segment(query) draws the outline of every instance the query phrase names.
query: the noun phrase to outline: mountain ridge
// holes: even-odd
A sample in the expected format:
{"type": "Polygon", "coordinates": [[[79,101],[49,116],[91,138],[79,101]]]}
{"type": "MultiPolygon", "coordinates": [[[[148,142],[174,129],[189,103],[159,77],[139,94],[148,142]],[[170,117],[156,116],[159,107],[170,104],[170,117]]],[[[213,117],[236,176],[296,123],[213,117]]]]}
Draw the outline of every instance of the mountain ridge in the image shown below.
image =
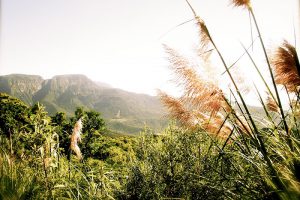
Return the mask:
{"type": "Polygon", "coordinates": [[[32,105],[37,102],[41,103],[45,106],[47,111],[51,114],[61,111],[71,115],[77,107],[84,107],[85,109],[94,110],[101,113],[106,120],[109,126],[116,131],[121,131],[132,132],[136,133],[143,129],[146,124],[155,130],[159,130],[163,128],[167,121],[163,118],[165,110],[157,97],[144,94],[135,93],[111,87],[107,84],[102,85],[98,82],[94,82],[84,75],[78,74],[58,75],[54,76],[50,79],[44,79],[40,76],[36,75],[14,74],[0,76],[0,91],[16,97],[28,104],[32,105]],[[120,112],[120,116],[116,118],[116,114],[120,112]]]}

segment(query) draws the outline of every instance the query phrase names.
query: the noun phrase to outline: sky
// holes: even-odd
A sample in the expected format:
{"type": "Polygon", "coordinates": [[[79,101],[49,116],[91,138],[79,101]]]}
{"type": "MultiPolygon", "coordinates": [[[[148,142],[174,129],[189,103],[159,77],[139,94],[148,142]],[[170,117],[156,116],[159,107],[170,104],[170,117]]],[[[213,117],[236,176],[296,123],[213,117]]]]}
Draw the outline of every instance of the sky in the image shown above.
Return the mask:
{"type": "MultiPolygon", "coordinates": [[[[157,89],[167,90],[172,93],[175,89],[170,82],[173,73],[168,69],[168,62],[162,44],[167,44],[193,59],[192,51],[197,44],[198,38],[197,31],[194,22],[183,23],[193,18],[192,13],[184,0],[2,0],[1,12],[0,75],[15,73],[32,74],[40,75],[44,78],[50,78],[55,75],[66,74],[84,74],[93,80],[107,83],[114,87],[120,88],[130,91],[155,95],[157,89]]],[[[241,8],[235,8],[231,5],[229,0],[189,0],[195,10],[205,21],[212,35],[228,63],[234,62],[243,52],[240,42],[247,46],[251,43],[251,30],[248,12],[241,8]]],[[[294,44],[295,39],[294,28],[296,26],[296,36],[300,35],[298,29],[299,25],[298,0],[253,0],[252,4],[266,45],[270,47],[285,39],[294,44]]],[[[251,79],[254,72],[247,68],[246,59],[240,63],[246,66],[240,71],[251,79]]],[[[263,62],[263,58],[259,56],[261,52],[253,50],[252,52],[258,63],[263,62]]],[[[253,30],[253,38],[258,34],[253,30]]]]}

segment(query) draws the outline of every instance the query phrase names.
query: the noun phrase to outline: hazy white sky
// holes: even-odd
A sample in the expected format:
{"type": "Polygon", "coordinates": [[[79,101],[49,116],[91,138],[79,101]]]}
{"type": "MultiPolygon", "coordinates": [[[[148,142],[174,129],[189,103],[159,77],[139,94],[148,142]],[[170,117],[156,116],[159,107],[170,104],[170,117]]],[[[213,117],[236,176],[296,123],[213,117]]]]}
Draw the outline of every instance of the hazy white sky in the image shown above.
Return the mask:
{"type": "MultiPolygon", "coordinates": [[[[170,89],[168,82],[172,73],[167,68],[168,64],[162,46],[163,42],[186,53],[196,45],[196,29],[192,21],[175,29],[171,28],[192,18],[192,14],[184,0],[2,0],[1,21],[2,19],[0,75],[15,73],[34,74],[41,75],[45,78],[50,78],[55,75],[64,74],[84,74],[94,80],[105,82],[115,87],[122,88],[130,91],[154,94],[156,88],[170,89]]],[[[228,0],[189,0],[199,15],[204,19],[214,38],[229,63],[234,61],[243,52],[239,43],[241,41],[248,46],[250,42],[250,33],[248,13],[240,8],[233,8],[228,0]]],[[[253,0],[253,6],[265,40],[269,46],[285,38],[294,43],[294,33],[293,26],[298,25],[297,0],[253,0]]]]}

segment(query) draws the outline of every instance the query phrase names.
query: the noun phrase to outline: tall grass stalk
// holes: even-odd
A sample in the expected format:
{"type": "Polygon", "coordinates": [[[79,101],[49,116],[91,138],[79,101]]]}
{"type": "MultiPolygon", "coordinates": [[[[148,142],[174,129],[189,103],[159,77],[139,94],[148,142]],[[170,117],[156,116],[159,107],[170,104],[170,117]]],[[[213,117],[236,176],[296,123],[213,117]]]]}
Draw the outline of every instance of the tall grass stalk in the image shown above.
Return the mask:
{"type": "MultiPolygon", "coordinates": [[[[221,148],[218,145],[214,144],[216,148],[220,150],[220,155],[225,153],[230,154],[234,152],[224,151],[227,146],[237,145],[241,151],[237,154],[257,168],[276,194],[283,199],[293,199],[300,196],[300,188],[297,189],[300,179],[296,177],[297,172],[291,166],[297,165],[299,159],[299,138],[295,138],[293,124],[289,128],[290,119],[294,120],[297,130],[297,118],[294,111],[295,107],[290,103],[292,113],[285,113],[278,90],[270,59],[267,52],[250,0],[233,0],[231,1],[234,6],[245,8],[253,20],[263,52],[263,53],[275,93],[274,95],[264,76],[245,46],[242,44],[245,53],[249,58],[264,84],[269,95],[267,101],[264,101],[260,92],[255,86],[258,97],[266,116],[266,121],[262,122],[256,121],[253,116],[237,83],[230,70],[237,62],[230,66],[228,66],[222,54],[219,50],[210,33],[208,28],[205,23],[197,14],[191,5],[188,0],[186,1],[194,16],[198,29],[200,29],[200,50],[203,54],[207,53],[207,46],[211,45],[220,59],[231,82],[234,88],[234,93],[230,88],[231,94],[236,101],[242,115],[241,119],[230,102],[223,94],[221,99],[227,103],[226,107],[219,102],[221,109],[211,110],[209,122],[213,123],[216,116],[222,116],[222,123],[218,123],[220,129],[216,129],[215,136],[220,138],[219,133],[224,134],[221,129],[229,123],[231,131],[227,133],[221,148]],[[269,113],[273,112],[276,117],[277,109],[280,117],[280,121],[277,125],[277,119],[273,119],[274,116],[269,113]],[[284,159],[292,159],[291,164],[286,163],[284,159]],[[284,142],[283,146],[276,144],[276,142],[284,142]],[[283,160],[276,159],[276,157],[284,158],[283,160]],[[295,155],[294,159],[291,155],[295,155]],[[247,148],[247,151],[242,150],[247,148]]],[[[198,101],[207,101],[208,104],[213,102],[198,97],[200,89],[207,90],[206,85],[199,80],[199,82],[194,80],[197,76],[193,74],[194,70],[189,70],[189,62],[183,59],[176,53],[167,49],[171,60],[172,68],[183,81],[181,80],[180,84],[185,86],[185,96],[178,100],[167,96],[166,94],[162,95],[162,100],[170,110],[172,116],[188,126],[194,123],[191,127],[200,126],[200,128],[210,132],[207,126],[203,126],[203,120],[205,121],[205,116],[206,109],[214,107],[201,107],[202,102],[194,103],[198,101]]],[[[300,76],[300,67],[297,52],[291,52],[296,55],[294,59],[298,74],[296,76],[300,76]]],[[[211,91],[210,96],[216,94],[215,87],[211,91]]],[[[286,44],[285,44],[289,51],[294,49],[286,44]]],[[[297,96],[296,105],[300,99],[297,96]]],[[[199,59],[208,59],[202,58],[200,52],[199,59]]],[[[296,95],[300,93],[296,90],[296,95]]],[[[235,164],[233,163],[234,168],[236,168],[235,164]]],[[[286,57],[282,59],[290,59],[286,57]]]]}
{"type": "Polygon", "coordinates": [[[219,50],[211,36],[207,27],[202,19],[197,15],[195,11],[192,7],[188,0],[186,0],[194,15],[195,19],[199,25],[199,28],[205,30],[200,30],[202,34],[206,34],[206,35],[216,51],[223,64],[230,79],[233,84],[236,91],[240,99],[241,100],[248,117],[249,117],[251,123],[256,134],[257,132],[258,134],[258,130],[254,121],[252,118],[251,113],[250,113],[243,97],[230,71],[223,57],[223,56],[219,50]]]}
{"type": "MultiPolygon", "coordinates": [[[[269,59],[267,53],[261,33],[255,16],[253,10],[251,6],[249,6],[248,9],[251,14],[252,17],[257,31],[259,36],[259,38],[264,54],[267,64],[270,75],[277,99],[276,97],[276,101],[277,100],[281,115],[285,130],[287,135],[289,135],[289,129],[287,123],[285,119],[285,115],[283,109],[283,108],[277,87],[274,76],[269,59]]],[[[293,148],[291,145],[290,148],[293,148]]]]}

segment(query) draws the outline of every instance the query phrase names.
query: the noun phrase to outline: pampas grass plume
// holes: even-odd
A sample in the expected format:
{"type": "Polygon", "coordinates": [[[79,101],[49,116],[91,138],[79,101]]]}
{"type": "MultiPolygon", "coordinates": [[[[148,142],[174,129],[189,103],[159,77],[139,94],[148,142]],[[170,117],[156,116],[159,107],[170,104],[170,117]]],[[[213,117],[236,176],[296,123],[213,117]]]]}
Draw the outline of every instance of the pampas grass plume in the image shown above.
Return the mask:
{"type": "Polygon", "coordinates": [[[268,94],[266,102],[266,107],[269,111],[278,112],[279,114],[279,108],[278,106],[272,97],[268,94]]]}
{"type": "Polygon", "coordinates": [[[297,89],[300,85],[300,66],[298,56],[295,47],[290,44],[286,41],[284,41],[276,50],[274,54],[273,54],[271,58],[271,62],[273,69],[275,72],[275,80],[276,84],[281,84],[285,86],[289,92],[297,92],[297,89]]]}
{"type": "Polygon", "coordinates": [[[250,0],[232,0],[232,4],[237,7],[251,8],[250,7],[250,2],[251,4],[250,0]]]}
{"type": "Polygon", "coordinates": [[[78,145],[79,142],[81,142],[81,137],[82,123],[82,119],[80,118],[76,123],[74,127],[73,132],[71,136],[71,143],[70,147],[72,151],[73,150],[79,160],[83,159],[82,158],[82,155],[80,149],[78,145]]]}

